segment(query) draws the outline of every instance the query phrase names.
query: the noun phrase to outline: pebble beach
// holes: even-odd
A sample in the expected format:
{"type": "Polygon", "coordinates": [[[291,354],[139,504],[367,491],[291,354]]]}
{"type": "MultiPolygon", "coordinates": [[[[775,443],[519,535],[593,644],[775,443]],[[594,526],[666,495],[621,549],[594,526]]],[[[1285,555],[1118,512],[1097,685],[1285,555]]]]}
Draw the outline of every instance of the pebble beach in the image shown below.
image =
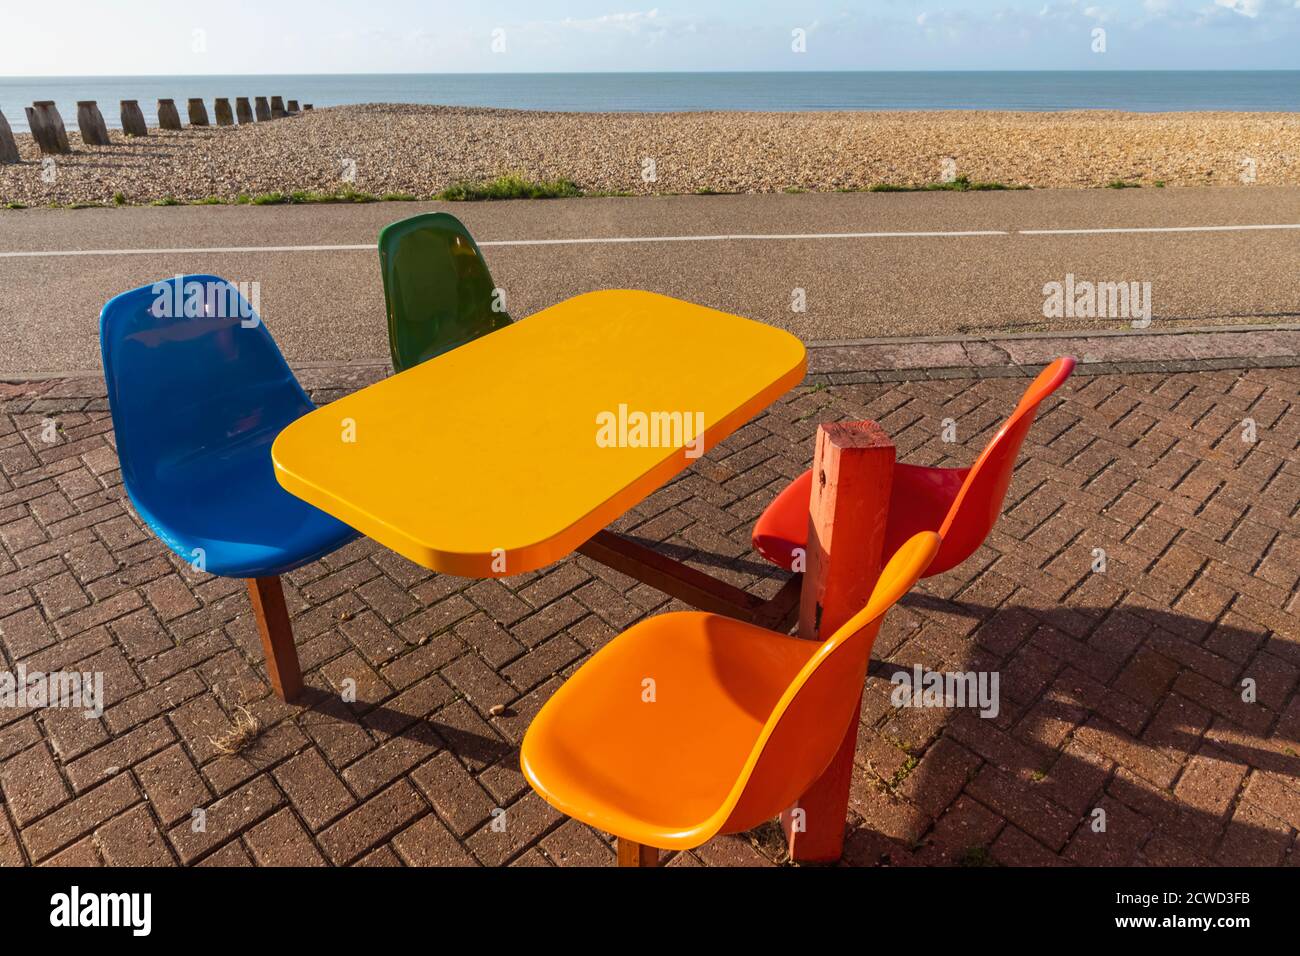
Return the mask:
{"type": "Polygon", "coordinates": [[[1032,188],[1095,188],[1118,184],[1178,187],[1300,184],[1300,114],[1201,112],[1144,114],[1103,111],[1044,112],[927,111],[921,112],[826,112],[564,113],[372,103],[317,110],[266,123],[160,132],[136,139],[112,129],[110,147],[88,147],[69,129],[73,153],[44,166],[30,134],[16,135],[22,163],[0,166],[0,207],[58,204],[142,204],[171,201],[228,201],[274,193],[351,191],[377,196],[428,198],[455,184],[515,174],[531,180],[569,180],[586,194],[761,193],[927,186],[955,174],[973,181],[1032,188]]]}

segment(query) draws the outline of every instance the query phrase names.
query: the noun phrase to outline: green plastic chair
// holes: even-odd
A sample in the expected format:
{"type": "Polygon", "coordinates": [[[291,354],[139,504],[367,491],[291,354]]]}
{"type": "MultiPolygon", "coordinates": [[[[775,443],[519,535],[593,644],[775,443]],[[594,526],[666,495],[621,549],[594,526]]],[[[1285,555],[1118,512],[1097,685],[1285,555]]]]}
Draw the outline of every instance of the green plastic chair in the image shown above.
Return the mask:
{"type": "Polygon", "coordinates": [[[511,323],[506,311],[493,311],[495,286],[479,248],[461,221],[446,212],[423,214],[388,225],[380,232],[378,245],[385,296],[390,347],[394,369],[401,372],[511,323]]]}

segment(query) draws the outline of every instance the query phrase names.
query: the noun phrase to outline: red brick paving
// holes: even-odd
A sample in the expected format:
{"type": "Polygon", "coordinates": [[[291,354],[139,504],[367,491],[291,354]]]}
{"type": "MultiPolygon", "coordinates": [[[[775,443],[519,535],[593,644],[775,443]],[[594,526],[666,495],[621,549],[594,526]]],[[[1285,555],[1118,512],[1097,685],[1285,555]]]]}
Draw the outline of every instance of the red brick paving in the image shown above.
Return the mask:
{"type": "MultiPolygon", "coordinates": [[[[558,814],[529,791],[517,768],[517,745],[537,708],[588,655],[633,621],[675,606],[653,590],[579,557],[505,581],[470,581],[434,575],[364,540],[288,576],[285,588],[312,697],[307,707],[288,707],[271,696],[242,584],[195,574],[142,528],[123,495],[101,385],[84,379],[5,387],[0,429],[0,644],[6,668],[103,670],[108,709],[98,721],[60,710],[0,710],[0,864],[605,865],[614,861],[608,838],[558,814]],[[233,756],[212,745],[245,706],[262,727],[256,742],[233,756]],[[347,678],[357,682],[358,703],[344,703],[335,692],[347,678]],[[41,441],[43,419],[58,422],[58,442],[41,441]]],[[[999,527],[966,566],[923,583],[885,623],[865,697],[845,864],[1293,864],[1300,820],[1300,533],[1300,369],[1154,364],[1150,366],[1084,368],[1069,382],[1033,427],[999,527]],[[998,670],[1001,714],[892,708],[888,673],[917,663],[945,670],[998,670]],[[1242,679],[1256,681],[1257,702],[1242,702],[1242,679]],[[1092,572],[1093,548],[1106,550],[1106,573],[1092,572]],[[1255,419],[1258,441],[1241,441],[1244,418],[1255,419]],[[1093,831],[1094,811],[1105,811],[1106,831],[1093,831]]],[[[829,357],[815,377],[619,522],[617,527],[762,594],[780,583],[747,544],[753,517],[809,459],[816,422],[849,417],[881,420],[907,462],[968,464],[1019,395],[1025,369],[854,374],[829,357]],[[956,419],[959,443],[941,443],[941,419],[956,419]]],[[[673,865],[742,865],[781,862],[781,838],[768,827],[674,856],[673,865]]],[[[358,385],[367,372],[314,370],[304,376],[322,401],[358,385]]]]}

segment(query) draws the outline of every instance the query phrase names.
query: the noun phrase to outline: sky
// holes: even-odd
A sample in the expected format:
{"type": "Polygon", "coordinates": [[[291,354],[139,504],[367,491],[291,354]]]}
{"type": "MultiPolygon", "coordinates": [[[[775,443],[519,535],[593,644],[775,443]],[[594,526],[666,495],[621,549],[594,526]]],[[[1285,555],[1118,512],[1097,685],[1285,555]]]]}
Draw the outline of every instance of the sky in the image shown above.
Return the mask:
{"type": "Polygon", "coordinates": [[[519,0],[471,3],[454,0],[0,0],[0,76],[310,73],[673,71],[752,70],[1151,69],[1300,69],[1300,0],[862,0],[778,2],[771,0],[519,0]],[[1095,52],[1097,28],[1105,31],[1105,52],[1095,52]]]}

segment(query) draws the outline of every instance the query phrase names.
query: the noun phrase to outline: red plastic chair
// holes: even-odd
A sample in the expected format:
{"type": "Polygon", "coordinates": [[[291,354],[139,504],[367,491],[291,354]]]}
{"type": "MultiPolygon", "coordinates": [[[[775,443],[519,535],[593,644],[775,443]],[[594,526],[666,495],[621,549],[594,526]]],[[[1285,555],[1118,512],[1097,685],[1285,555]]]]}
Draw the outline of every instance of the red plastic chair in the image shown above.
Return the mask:
{"type": "MultiPolygon", "coordinates": [[[[1074,370],[1075,359],[1062,356],[1046,367],[1026,390],[1017,407],[971,468],[933,468],[896,463],[883,554],[890,555],[920,530],[938,531],[944,542],[924,576],[933,576],[957,566],[978,549],[998,519],[1020,447],[1042,401],[1054,392],[1074,370]]],[[[751,540],[756,550],[770,562],[792,571],[796,548],[806,553],[812,476],[810,469],[783,490],[756,522],[751,540]]]]}

